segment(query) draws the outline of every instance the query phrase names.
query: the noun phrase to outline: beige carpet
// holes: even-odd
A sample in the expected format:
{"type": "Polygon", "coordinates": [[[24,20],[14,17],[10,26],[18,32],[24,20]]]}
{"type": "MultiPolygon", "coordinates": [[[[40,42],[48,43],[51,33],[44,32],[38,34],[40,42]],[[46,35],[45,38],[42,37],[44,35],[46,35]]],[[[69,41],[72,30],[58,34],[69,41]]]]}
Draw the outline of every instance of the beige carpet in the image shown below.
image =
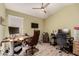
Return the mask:
{"type": "Polygon", "coordinates": [[[43,44],[38,44],[36,47],[40,50],[33,55],[36,56],[75,56],[72,54],[68,54],[64,52],[59,53],[60,50],[56,49],[56,47],[49,45],[51,44],[45,43],[41,43],[43,44]]]}

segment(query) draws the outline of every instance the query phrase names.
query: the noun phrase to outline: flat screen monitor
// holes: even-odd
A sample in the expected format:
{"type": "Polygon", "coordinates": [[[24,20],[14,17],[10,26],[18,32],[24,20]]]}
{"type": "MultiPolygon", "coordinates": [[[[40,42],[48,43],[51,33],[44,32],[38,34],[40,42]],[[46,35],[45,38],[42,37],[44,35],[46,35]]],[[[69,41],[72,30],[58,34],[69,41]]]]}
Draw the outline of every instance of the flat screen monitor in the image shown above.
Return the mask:
{"type": "Polygon", "coordinates": [[[31,28],[38,28],[38,23],[31,23],[31,28]]]}
{"type": "Polygon", "coordinates": [[[9,34],[19,34],[19,27],[9,27],[9,34]]]}

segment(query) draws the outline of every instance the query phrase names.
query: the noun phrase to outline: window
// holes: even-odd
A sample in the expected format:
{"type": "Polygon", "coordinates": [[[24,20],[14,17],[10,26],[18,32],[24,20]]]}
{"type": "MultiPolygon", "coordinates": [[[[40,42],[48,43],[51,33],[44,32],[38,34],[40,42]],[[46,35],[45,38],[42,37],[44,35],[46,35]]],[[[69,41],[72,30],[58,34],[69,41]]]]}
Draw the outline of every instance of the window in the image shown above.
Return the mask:
{"type": "MultiPolygon", "coordinates": [[[[8,26],[12,28],[9,29],[13,28],[18,28],[19,34],[23,34],[23,19],[24,18],[11,15],[8,15],[8,26]]],[[[14,32],[16,32],[15,30],[14,32]]],[[[16,29],[16,30],[17,30],[18,29],[16,29]]]]}

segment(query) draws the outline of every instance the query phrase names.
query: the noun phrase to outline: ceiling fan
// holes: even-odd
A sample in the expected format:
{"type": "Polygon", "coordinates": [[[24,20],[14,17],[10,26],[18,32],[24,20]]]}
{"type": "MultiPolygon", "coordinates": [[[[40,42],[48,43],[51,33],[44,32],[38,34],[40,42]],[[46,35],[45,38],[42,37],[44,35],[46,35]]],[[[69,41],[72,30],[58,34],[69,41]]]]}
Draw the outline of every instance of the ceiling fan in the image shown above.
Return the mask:
{"type": "Polygon", "coordinates": [[[40,8],[31,8],[34,9],[38,9],[42,10],[46,15],[47,12],[45,8],[50,4],[48,2],[45,6],[43,2],[40,8]]]}

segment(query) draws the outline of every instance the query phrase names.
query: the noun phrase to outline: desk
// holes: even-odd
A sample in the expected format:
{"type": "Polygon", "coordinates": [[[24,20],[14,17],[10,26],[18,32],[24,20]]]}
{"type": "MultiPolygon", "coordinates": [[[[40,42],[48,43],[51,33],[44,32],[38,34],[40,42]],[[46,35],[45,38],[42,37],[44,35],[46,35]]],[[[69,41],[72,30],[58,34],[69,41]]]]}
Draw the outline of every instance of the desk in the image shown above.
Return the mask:
{"type": "MultiPolygon", "coordinates": [[[[10,56],[14,55],[14,43],[15,41],[19,41],[22,42],[26,37],[26,41],[29,41],[29,38],[31,37],[27,36],[17,36],[14,38],[8,38],[2,41],[1,43],[9,43],[10,51],[8,55],[12,55],[10,56]]],[[[5,53],[4,51],[2,55],[5,53]]]]}
{"type": "Polygon", "coordinates": [[[18,36],[14,38],[9,38],[9,37],[1,42],[1,43],[14,41],[21,41],[25,39],[26,37],[27,40],[26,41],[31,37],[28,36],[18,36]]]}
{"type": "Polygon", "coordinates": [[[77,55],[79,55],[79,41],[73,41],[73,53],[77,55]]]}

